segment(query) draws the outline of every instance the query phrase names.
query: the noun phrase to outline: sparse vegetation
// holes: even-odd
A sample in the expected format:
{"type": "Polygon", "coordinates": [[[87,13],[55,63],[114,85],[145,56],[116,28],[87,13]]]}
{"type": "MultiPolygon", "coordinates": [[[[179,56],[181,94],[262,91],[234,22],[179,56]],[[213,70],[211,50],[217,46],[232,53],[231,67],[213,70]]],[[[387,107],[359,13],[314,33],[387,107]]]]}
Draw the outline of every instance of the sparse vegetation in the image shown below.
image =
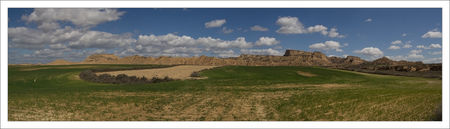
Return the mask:
{"type": "Polygon", "coordinates": [[[125,74],[120,74],[116,76],[115,76],[108,74],[102,74],[97,76],[96,73],[93,72],[93,70],[84,70],[86,71],[82,71],[79,75],[80,78],[87,81],[101,83],[123,84],[130,83],[155,83],[172,81],[175,80],[168,77],[160,78],[154,77],[151,79],[150,80],[145,77],[128,76],[125,74]]]}
{"type": "Polygon", "coordinates": [[[200,73],[198,72],[194,72],[189,76],[192,77],[200,77],[200,73]]]}
{"type": "MultiPolygon", "coordinates": [[[[271,121],[367,121],[422,121],[439,120],[438,113],[442,98],[442,80],[434,78],[427,78],[381,75],[377,75],[347,71],[314,67],[284,66],[227,66],[201,71],[201,76],[209,78],[200,80],[176,80],[163,83],[127,83],[119,84],[95,83],[88,81],[81,80],[79,74],[87,69],[109,68],[114,69],[140,67],[159,67],[161,66],[141,65],[74,65],[70,66],[8,66],[8,121],[60,121],[64,120],[81,121],[139,121],[172,120],[187,121],[191,120],[224,121],[232,120],[271,121]],[[316,75],[311,77],[300,76],[296,71],[300,71],[316,75]],[[35,69],[25,71],[22,69],[35,69]]],[[[112,77],[105,75],[98,75],[105,79],[112,77]]],[[[87,78],[91,74],[86,74],[87,78]]]]}

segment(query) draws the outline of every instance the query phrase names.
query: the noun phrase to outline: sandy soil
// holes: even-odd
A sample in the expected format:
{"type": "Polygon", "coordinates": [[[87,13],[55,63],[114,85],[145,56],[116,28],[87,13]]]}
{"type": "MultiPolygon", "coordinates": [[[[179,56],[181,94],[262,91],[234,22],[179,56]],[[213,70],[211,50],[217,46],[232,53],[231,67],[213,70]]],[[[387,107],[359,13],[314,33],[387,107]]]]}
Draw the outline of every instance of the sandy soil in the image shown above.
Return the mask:
{"type": "Polygon", "coordinates": [[[199,77],[190,77],[190,76],[193,72],[200,71],[206,69],[210,69],[218,66],[202,66],[184,65],[180,65],[182,66],[177,66],[166,68],[145,69],[139,70],[125,70],[121,71],[103,72],[96,73],[97,75],[104,74],[108,74],[116,76],[116,75],[121,74],[125,74],[129,76],[135,76],[140,77],[144,76],[147,78],[151,78],[155,77],[159,78],[163,78],[167,76],[170,78],[175,79],[179,79],[183,80],[188,79],[203,79],[199,77]]]}
{"type": "Polygon", "coordinates": [[[317,75],[310,73],[301,71],[297,71],[297,74],[302,75],[300,76],[313,77],[317,75]]]}

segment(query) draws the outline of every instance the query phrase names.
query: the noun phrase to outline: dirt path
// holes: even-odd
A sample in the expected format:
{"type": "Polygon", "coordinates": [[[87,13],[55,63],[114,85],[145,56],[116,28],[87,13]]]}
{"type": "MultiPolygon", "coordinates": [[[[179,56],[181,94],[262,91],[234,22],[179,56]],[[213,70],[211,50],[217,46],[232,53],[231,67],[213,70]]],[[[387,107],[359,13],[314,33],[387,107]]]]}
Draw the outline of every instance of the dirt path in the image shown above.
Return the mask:
{"type": "Polygon", "coordinates": [[[181,80],[188,79],[201,79],[198,77],[190,77],[190,76],[193,72],[200,71],[206,69],[210,69],[218,66],[200,66],[184,65],[180,65],[182,66],[177,66],[166,68],[145,69],[139,70],[127,70],[119,71],[105,72],[101,72],[97,73],[97,75],[104,74],[108,74],[116,76],[116,75],[121,74],[125,74],[129,76],[135,76],[140,77],[144,76],[147,78],[151,78],[155,77],[159,78],[163,78],[167,76],[170,78],[177,79],[183,79],[181,80]]]}

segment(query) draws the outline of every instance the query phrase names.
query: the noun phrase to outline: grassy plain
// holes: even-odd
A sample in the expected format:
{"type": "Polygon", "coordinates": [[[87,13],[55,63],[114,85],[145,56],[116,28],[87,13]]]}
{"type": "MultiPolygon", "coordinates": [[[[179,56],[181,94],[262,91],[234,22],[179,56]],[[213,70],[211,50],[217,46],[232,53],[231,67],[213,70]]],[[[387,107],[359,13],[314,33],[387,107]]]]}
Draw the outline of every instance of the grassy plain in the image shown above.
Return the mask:
{"type": "Polygon", "coordinates": [[[436,111],[440,108],[442,93],[442,81],[438,79],[368,74],[314,67],[284,66],[226,66],[200,72],[201,76],[209,78],[200,80],[180,80],[168,82],[151,84],[104,84],[87,82],[79,79],[78,74],[82,71],[88,69],[102,68],[155,67],[151,65],[79,65],[57,66],[18,66],[10,65],[8,69],[8,120],[13,121],[140,121],[171,120],[184,121],[188,120],[201,121],[205,120],[212,121],[427,121],[436,118],[436,111]],[[311,75],[315,76],[306,76],[305,73],[311,75]]]}

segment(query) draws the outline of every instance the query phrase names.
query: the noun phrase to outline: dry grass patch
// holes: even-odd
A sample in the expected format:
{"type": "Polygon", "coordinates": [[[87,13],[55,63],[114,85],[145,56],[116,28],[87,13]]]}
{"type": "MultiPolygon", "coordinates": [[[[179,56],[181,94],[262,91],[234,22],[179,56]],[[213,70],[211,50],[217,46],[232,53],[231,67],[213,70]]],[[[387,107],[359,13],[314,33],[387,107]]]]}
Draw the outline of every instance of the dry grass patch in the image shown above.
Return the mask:
{"type": "Polygon", "coordinates": [[[116,76],[120,74],[125,74],[128,76],[144,77],[149,78],[154,78],[152,77],[161,78],[168,77],[174,79],[179,79],[183,80],[188,79],[204,79],[206,78],[195,77],[191,77],[192,72],[197,72],[202,70],[209,69],[213,68],[218,66],[198,66],[184,65],[180,65],[182,66],[177,66],[166,68],[145,69],[139,70],[124,70],[120,71],[104,72],[95,73],[98,75],[104,74],[108,74],[116,76]]]}

